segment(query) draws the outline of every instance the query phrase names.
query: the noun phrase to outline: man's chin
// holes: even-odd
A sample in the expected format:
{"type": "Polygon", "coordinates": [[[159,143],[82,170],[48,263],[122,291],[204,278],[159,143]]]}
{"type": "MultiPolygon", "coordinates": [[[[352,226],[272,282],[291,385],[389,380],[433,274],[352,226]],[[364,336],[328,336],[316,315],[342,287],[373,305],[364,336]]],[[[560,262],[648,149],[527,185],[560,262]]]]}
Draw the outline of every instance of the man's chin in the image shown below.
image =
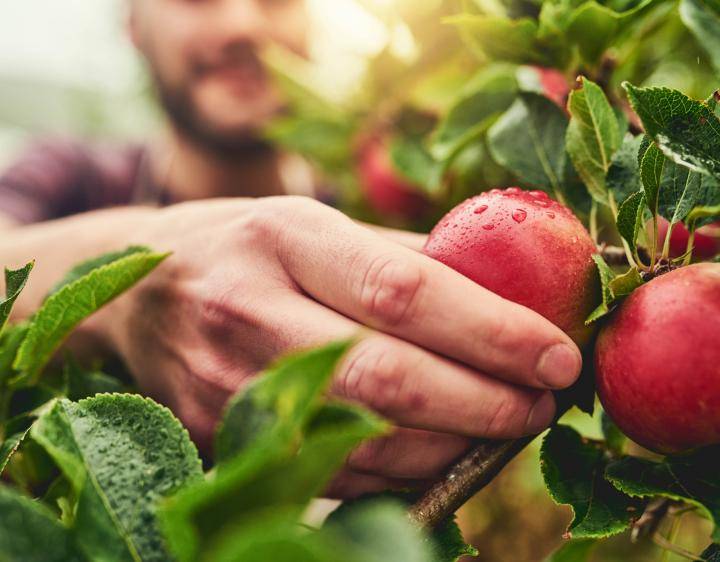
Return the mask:
{"type": "Polygon", "coordinates": [[[192,142],[219,157],[234,157],[260,151],[268,150],[269,146],[262,137],[262,124],[245,122],[241,124],[235,123],[230,126],[226,124],[220,125],[211,125],[207,123],[195,127],[191,130],[186,129],[181,132],[192,142]]]}

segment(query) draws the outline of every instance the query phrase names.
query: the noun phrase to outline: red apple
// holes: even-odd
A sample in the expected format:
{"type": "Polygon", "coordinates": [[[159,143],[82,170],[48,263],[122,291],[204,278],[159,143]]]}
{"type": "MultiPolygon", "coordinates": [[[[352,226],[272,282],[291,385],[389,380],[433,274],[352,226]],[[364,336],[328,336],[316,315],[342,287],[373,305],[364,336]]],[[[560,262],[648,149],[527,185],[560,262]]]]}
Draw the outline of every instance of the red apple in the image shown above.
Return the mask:
{"type": "Polygon", "coordinates": [[[569,93],[571,88],[565,75],[557,69],[534,66],[533,69],[537,72],[542,90],[544,94],[562,108],[565,109],[569,93]]]}
{"type": "Polygon", "coordinates": [[[701,263],[674,270],[654,279],[631,294],[601,330],[595,350],[595,360],[598,394],[607,413],[628,436],[648,449],[661,453],[676,453],[720,442],[720,264],[701,263]]]}
{"type": "MultiPolygon", "coordinates": [[[[708,260],[720,253],[720,222],[715,223],[699,228],[695,233],[693,245],[694,244],[693,257],[699,260],[708,260]]],[[[687,250],[689,236],[689,232],[683,223],[677,223],[673,227],[670,239],[670,257],[678,257],[684,254],[687,250]]],[[[666,219],[659,218],[659,245],[661,248],[668,231],[669,223],[666,219]]]]}
{"type": "Polygon", "coordinates": [[[533,309],[564,330],[580,347],[588,342],[592,329],[585,326],[584,321],[597,305],[599,296],[599,279],[592,257],[597,250],[586,229],[570,210],[550,198],[543,192],[509,188],[504,190],[496,189],[467,200],[444,217],[432,231],[424,249],[426,254],[442,262],[502,297],[533,309]]]}
{"type": "Polygon", "coordinates": [[[363,192],[371,208],[380,214],[398,218],[416,218],[422,215],[428,206],[428,202],[421,192],[421,188],[414,185],[400,176],[399,172],[395,170],[390,155],[387,143],[379,139],[373,139],[363,145],[359,152],[358,171],[363,192]]]}

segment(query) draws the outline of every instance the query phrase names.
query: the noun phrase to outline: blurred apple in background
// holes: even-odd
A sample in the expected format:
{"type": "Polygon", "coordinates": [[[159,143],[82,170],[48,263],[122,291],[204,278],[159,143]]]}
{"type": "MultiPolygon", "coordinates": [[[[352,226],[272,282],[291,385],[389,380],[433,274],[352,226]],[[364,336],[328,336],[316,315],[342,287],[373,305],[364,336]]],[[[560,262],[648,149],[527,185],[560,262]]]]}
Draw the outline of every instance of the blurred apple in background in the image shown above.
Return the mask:
{"type": "Polygon", "coordinates": [[[429,203],[419,187],[402,177],[399,171],[394,167],[390,153],[390,141],[385,137],[376,136],[362,142],[359,149],[357,166],[363,195],[372,209],[383,216],[410,219],[419,217],[428,209],[429,203]]]}
{"type": "MultiPolygon", "coordinates": [[[[695,233],[693,244],[694,246],[693,257],[698,260],[707,260],[711,259],[720,253],[720,221],[700,228],[695,233]]],[[[670,238],[670,257],[677,257],[682,256],[687,250],[689,236],[689,232],[683,223],[678,223],[673,226],[670,238]]],[[[659,232],[658,243],[660,249],[665,241],[669,226],[669,222],[666,219],[659,218],[659,232]]]]}

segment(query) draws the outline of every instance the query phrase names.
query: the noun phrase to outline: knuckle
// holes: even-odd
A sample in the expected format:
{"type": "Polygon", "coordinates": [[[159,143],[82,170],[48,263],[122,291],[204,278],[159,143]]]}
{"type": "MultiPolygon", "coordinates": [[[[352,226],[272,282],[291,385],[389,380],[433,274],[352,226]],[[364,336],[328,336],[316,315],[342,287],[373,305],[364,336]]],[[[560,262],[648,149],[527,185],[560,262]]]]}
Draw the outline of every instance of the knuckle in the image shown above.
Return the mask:
{"type": "Polygon", "coordinates": [[[230,298],[229,292],[224,292],[212,291],[200,297],[199,308],[199,325],[211,331],[219,331],[227,330],[237,323],[237,320],[240,315],[236,304],[230,298]]]}
{"type": "Polygon", "coordinates": [[[522,409],[516,400],[508,397],[498,402],[490,412],[485,425],[484,432],[488,437],[501,436],[509,436],[519,431],[525,418],[520,410],[522,409]]]}
{"type": "Polygon", "coordinates": [[[425,278],[422,268],[415,264],[394,256],[382,256],[372,260],[366,269],[361,281],[359,291],[359,302],[364,312],[372,318],[381,322],[386,325],[395,325],[410,322],[416,313],[425,278]]]}
{"type": "Polygon", "coordinates": [[[413,408],[418,401],[414,393],[408,391],[409,377],[399,350],[391,343],[383,342],[379,339],[367,339],[356,345],[340,375],[339,387],[341,393],[347,398],[363,403],[380,412],[396,412],[413,408]]]}
{"type": "Polygon", "coordinates": [[[389,443],[389,438],[382,438],[364,443],[352,452],[348,460],[348,466],[354,470],[369,472],[375,471],[388,463],[389,443]]]}

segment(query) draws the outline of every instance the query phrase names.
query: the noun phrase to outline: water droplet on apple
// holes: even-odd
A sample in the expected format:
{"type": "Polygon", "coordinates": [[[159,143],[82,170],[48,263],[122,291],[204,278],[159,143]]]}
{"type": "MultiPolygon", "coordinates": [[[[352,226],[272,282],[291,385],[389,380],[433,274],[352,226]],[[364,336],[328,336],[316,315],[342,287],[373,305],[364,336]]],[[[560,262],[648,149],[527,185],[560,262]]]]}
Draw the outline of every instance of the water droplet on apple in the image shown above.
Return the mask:
{"type": "Polygon", "coordinates": [[[547,215],[550,219],[554,219],[555,217],[555,213],[551,212],[548,212],[547,215]]]}
{"type": "Polygon", "coordinates": [[[546,192],[539,190],[534,190],[527,193],[531,196],[535,198],[542,199],[548,199],[548,195],[546,192]]]}
{"type": "Polygon", "coordinates": [[[509,195],[513,195],[522,193],[522,191],[520,188],[514,187],[510,187],[505,190],[505,194],[509,195]]]}
{"type": "Polygon", "coordinates": [[[476,214],[481,214],[487,210],[488,208],[488,206],[486,205],[482,205],[478,207],[474,210],[475,215],[476,214]]]}
{"type": "Polygon", "coordinates": [[[527,213],[525,210],[521,209],[515,209],[517,210],[513,211],[512,216],[513,220],[518,223],[522,223],[527,217],[527,213]]]}
{"type": "Polygon", "coordinates": [[[490,223],[482,226],[483,229],[489,231],[494,229],[495,227],[495,225],[491,223],[490,223]]]}

